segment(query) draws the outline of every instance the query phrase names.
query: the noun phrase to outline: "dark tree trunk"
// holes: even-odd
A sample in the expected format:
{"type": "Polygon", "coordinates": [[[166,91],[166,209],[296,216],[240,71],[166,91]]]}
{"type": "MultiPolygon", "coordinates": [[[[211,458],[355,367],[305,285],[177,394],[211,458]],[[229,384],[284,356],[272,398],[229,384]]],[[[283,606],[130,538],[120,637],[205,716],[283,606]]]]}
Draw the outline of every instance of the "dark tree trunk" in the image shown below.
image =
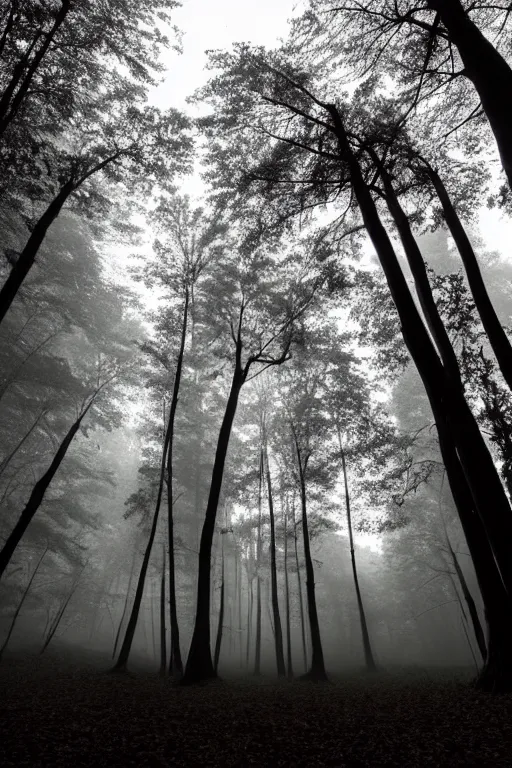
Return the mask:
{"type": "Polygon", "coordinates": [[[464,66],[464,74],[473,84],[480,98],[481,103],[497,142],[502,164],[511,186],[512,186],[512,110],[510,106],[510,94],[512,90],[512,70],[506,61],[471,20],[459,0],[428,0],[428,5],[438,13],[442,23],[448,33],[451,42],[457,47],[464,66]]]}
{"type": "Polygon", "coordinates": [[[338,435],[344,480],[347,522],[353,576],[356,593],[362,636],[364,653],[366,668],[372,672],[376,670],[376,665],[373,654],[359,583],[356,561],[352,527],[350,497],[348,486],[348,482],[345,453],[343,449],[340,430],[338,426],[338,435]]]}
{"type": "Polygon", "coordinates": [[[293,676],[292,654],[291,637],[291,623],[290,600],[289,585],[288,562],[288,541],[287,518],[288,510],[283,502],[284,550],[284,568],[285,590],[286,620],[287,654],[287,677],[291,679],[293,676]]]}
{"type": "Polygon", "coordinates": [[[340,116],[335,106],[327,105],[339,140],[341,152],[349,167],[354,192],[359,204],[365,225],[375,247],[388,282],[391,294],[400,318],[405,342],[423,381],[434,413],[446,414],[465,476],[473,498],[474,505],[483,522],[506,589],[512,594],[512,559],[509,555],[508,541],[512,540],[512,518],[510,506],[494,463],[476,422],[460,390],[447,375],[436,353],[411,295],[390,240],[381,222],[373,200],[362,175],[361,169],[348,141],[340,116]]]}
{"type": "Polygon", "coordinates": [[[219,615],[215,648],[214,655],[214,662],[213,662],[215,674],[217,673],[222,641],[224,616],[225,604],[225,571],[224,550],[223,539],[221,534],[221,581],[220,600],[219,615]]]}
{"type": "Polygon", "coordinates": [[[72,441],[79,429],[92,404],[93,399],[73,424],[60,444],[49,468],[35,485],[28,501],[11,533],[8,537],[0,553],[0,578],[4,573],[19,543],[40,506],[44,498],[45,494],[62,462],[72,441]]]}
{"type": "Polygon", "coordinates": [[[261,643],[262,621],[261,586],[260,568],[261,564],[262,534],[262,497],[263,475],[263,447],[261,447],[259,457],[259,476],[258,499],[258,521],[256,551],[256,621],[254,675],[259,675],[261,670],[261,643]]]}
{"type": "Polygon", "coordinates": [[[253,674],[257,676],[260,675],[261,669],[261,637],[262,617],[261,594],[261,579],[258,574],[256,577],[256,620],[255,643],[255,656],[253,674]]]}
{"type": "Polygon", "coordinates": [[[300,572],[300,566],[298,552],[298,540],[295,516],[294,505],[292,507],[292,517],[294,536],[294,546],[296,570],[297,574],[299,607],[301,626],[301,632],[304,666],[306,674],[308,669],[306,638],[305,617],[302,592],[302,582],[300,572]]]}
{"type": "Polygon", "coordinates": [[[266,468],[270,525],[271,596],[275,643],[277,670],[278,676],[286,676],[286,670],[284,658],[282,630],[279,608],[277,578],[276,552],[275,531],[275,523],[271,479],[268,458],[268,450],[265,443],[265,452],[266,468]]]}
{"type": "Polygon", "coordinates": [[[139,576],[133,604],[130,616],[117,662],[114,666],[113,671],[125,671],[130,653],[138,620],[143,597],[146,577],[153,545],[156,534],[163,492],[167,454],[170,436],[169,426],[167,426],[162,453],[158,491],[150,534],[147,543],[139,576]]]}
{"type": "Polygon", "coordinates": [[[250,646],[252,630],[253,599],[253,579],[249,575],[249,569],[247,572],[248,586],[247,584],[248,592],[247,630],[246,645],[246,666],[247,670],[249,669],[250,655],[250,646]]]}
{"type": "Polygon", "coordinates": [[[477,680],[477,686],[487,691],[512,691],[512,657],[509,652],[512,642],[512,608],[510,599],[505,589],[481,520],[472,507],[473,500],[445,419],[434,411],[438,431],[440,448],[454,501],[458,510],[465,538],[471,555],[484,605],[487,630],[487,653],[485,663],[477,680]]]}
{"type": "Polygon", "coordinates": [[[34,227],[28,240],[0,291],[0,323],[2,322],[13,301],[34,263],[36,256],[49,228],[61,212],[62,207],[75,189],[74,182],[68,181],[49,205],[34,227]]]}
{"type": "Polygon", "coordinates": [[[12,635],[16,622],[27,597],[35,577],[44,558],[48,550],[48,544],[40,557],[24,591],[20,601],[13,615],[9,629],[5,639],[0,649],[0,661],[12,635]]]}
{"type": "Polygon", "coordinates": [[[115,658],[122,628],[128,608],[129,601],[135,566],[137,550],[135,549],[133,553],[129,577],[122,614],[118,626],[113,647],[112,658],[115,658]]]}
{"type": "Polygon", "coordinates": [[[239,648],[239,664],[241,668],[243,665],[243,645],[242,634],[243,630],[242,625],[242,563],[238,560],[238,551],[236,560],[237,570],[237,576],[238,612],[238,626],[239,648]]]}
{"type": "Polygon", "coordinates": [[[81,576],[85,567],[85,565],[81,570],[79,575],[75,580],[68,595],[59,609],[54,620],[51,625],[43,645],[40,651],[40,655],[42,655],[52,640],[60,624],[68,605],[76,591],[81,576]]]}
{"type": "Polygon", "coordinates": [[[166,573],[166,564],[165,543],[162,548],[162,568],[160,584],[160,669],[159,671],[161,676],[165,676],[167,665],[166,623],[166,595],[165,591],[166,573]]]}
{"type": "Polygon", "coordinates": [[[240,363],[241,351],[241,341],[237,346],[237,358],[230,391],[218,439],[207,506],[200,544],[196,613],[193,634],[183,679],[183,683],[192,683],[216,677],[211,657],[210,636],[210,588],[211,550],[218,505],[222,484],[225,463],[233,421],[235,417],[240,391],[246,377],[240,363]]]}
{"type": "MultiPolygon", "coordinates": [[[[43,37],[43,41],[29,65],[23,79],[18,76],[12,78],[0,100],[0,137],[17,114],[17,113],[30,91],[30,86],[34,76],[40,66],[58,31],[67,17],[71,4],[71,0],[62,0],[61,7],[56,15],[51,29],[46,33],[37,34],[37,39],[43,37]]],[[[26,65],[22,65],[20,75],[26,65]]]]}
{"type": "Polygon", "coordinates": [[[458,577],[471,620],[475,636],[481,657],[484,663],[487,655],[487,650],[484,632],[478,614],[475,602],[472,596],[455,552],[454,551],[448,538],[447,540],[450,556],[458,577]]]}
{"type": "Polygon", "coordinates": [[[422,159],[423,163],[442,206],[446,223],[457,247],[463,263],[474,302],[503,376],[509,387],[512,391],[512,347],[506,333],[499,320],[484,283],[477,258],[470,241],[453,205],[446,189],[439,175],[426,161],[422,159]]]}
{"type": "Polygon", "coordinates": [[[177,363],[172,397],[169,416],[169,437],[167,465],[168,495],[168,527],[169,549],[169,596],[172,657],[173,664],[170,672],[175,679],[180,679],[183,674],[183,664],[181,655],[177,611],[175,577],[174,539],[173,494],[173,456],[175,420],[179,394],[187,332],[189,300],[189,291],[187,286],[185,293],[180,346],[177,363]]]}
{"type": "Polygon", "coordinates": [[[305,474],[307,467],[307,457],[303,461],[298,443],[295,439],[295,444],[297,456],[297,464],[299,473],[302,515],[302,527],[306,573],[306,588],[309,622],[310,626],[312,654],[311,665],[304,678],[320,681],[327,681],[320,632],[317,610],[315,591],[314,571],[310,548],[307,512],[306,481],[305,474]]]}

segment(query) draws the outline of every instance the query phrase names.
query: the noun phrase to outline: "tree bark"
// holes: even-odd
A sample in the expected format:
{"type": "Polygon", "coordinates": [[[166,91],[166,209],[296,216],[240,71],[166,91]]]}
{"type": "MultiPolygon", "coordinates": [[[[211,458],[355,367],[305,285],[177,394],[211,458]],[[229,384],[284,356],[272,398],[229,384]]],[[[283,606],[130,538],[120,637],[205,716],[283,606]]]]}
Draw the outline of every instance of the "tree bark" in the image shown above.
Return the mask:
{"type": "Polygon", "coordinates": [[[340,430],[338,426],[338,436],[344,481],[347,523],[353,576],[356,593],[362,636],[364,653],[366,668],[373,673],[376,669],[376,665],[372,650],[365,612],[360,589],[356,561],[352,527],[350,497],[348,485],[348,481],[345,452],[344,453],[340,430]]]}
{"type": "Polygon", "coordinates": [[[177,611],[175,576],[174,538],[173,495],[173,456],[175,420],[180,388],[187,331],[189,300],[189,290],[186,286],[180,345],[176,368],[172,398],[170,408],[168,429],[169,433],[167,467],[168,493],[168,532],[169,554],[169,594],[172,655],[173,665],[170,672],[175,679],[180,679],[183,674],[183,664],[181,655],[177,611]]]}
{"type": "Polygon", "coordinates": [[[285,590],[286,620],[287,654],[287,677],[291,679],[293,676],[292,652],[291,639],[291,623],[290,600],[289,585],[288,562],[288,532],[287,528],[288,514],[288,510],[284,503],[282,504],[283,513],[284,543],[284,568],[285,590]]]}
{"type": "Polygon", "coordinates": [[[436,11],[448,33],[451,41],[457,47],[464,66],[464,74],[473,84],[480,98],[482,106],[495,137],[504,170],[512,187],[512,112],[509,95],[512,91],[512,70],[506,61],[469,17],[459,0],[428,0],[427,5],[436,11]]]}
{"type": "Polygon", "coordinates": [[[9,629],[5,639],[0,649],[0,662],[14,630],[15,625],[24,603],[28,595],[34,579],[47,552],[49,547],[48,544],[39,559],[26,587],[24,591],[21,599],[13,615],[9,629]]]}
{"type": "Polygon", "coordinates": [[[135,567],[137,551],[135,547],[132,557],[132,560],[129,577],[125,599],[122,613],[117,630],[112,654],[112,658],[114,658],[116,653],[122,628],[128,608],[129,600],[135,567]]]}
{"type": "Polygon", "coordinates": [[[305,673],[307,673],[308,669],[306,638],[305,619],[302,591],[302,582],[300,574],[300,566],[298,552],[298,539],[296,525],[294,505],[292,507],[292,518],[294,534],[294,542],[295,560],[298,585],[298,594],[301,625],[301,633],[305,673]]]}
{"type": "Polygon", "coordinates": [[[166,632],[166,596],[165,592],[166,572],[166,563],[165,544],[162,545],[162,568],[160,584],[160,668],[159,672],[161,676],[165,676],[167,667],[167,655],[166,632]]]}
{"type": "Polygon", "coordinates": [[[508,386],[512,392],[512,347],[507,335],[497,315],[486,288],[474,250],[446,189],[438,173],[422,157],[422,161],[442,206],[446,223],[453,238],[462,260],[474,302],[494,353],[501,372],[508,386]]]}
{"type": "Polygon", "coordinates": [[[261,528],[262,526],[262,496],[263,474],[263,449],[262,445],[260,450],[259,473],[258,504],[258,521],[256,551],[256,619],[255,650],[254,675],[259,675],[261,670],[261,644],[262,622],[261,580],[260,571],[261,564],[262,534],[261,528]]]}
{"type": "Polygon", "coordinates": [[[65,457],[71,443],[79,429],[93,402],[92,398],[87,406],[73,424],[60,444],[49,468],[35,485],[32,491],[28,501],[11,533],[8,537],[0,553],[0,579],[4,573],[19,543],[42,502],[46,492],[65,457]]]}
{"type": "Polygon", "coordinates": [[[55,619],[52,624],[39,654],[42,655],[50,643],[54,636],[63,617],[69,603],[75,593],[85,566],[81,569],[80,573],[73,583],[70,592],[58,611],[55,619]]]}
{"type": "Polygon", "coordinates": [[[307,466],[307,458],[303,460],[298,443],[295,439],[300,486],[302,515],[302,527],[306,573],[306,588],[309,622],[310,626],[312,654],[311,665],[308,671],[303,677],[317,681],[327,681],[319,625],[316,602],[314,576],[314,571],[310,548],[307,512],[306,482],[305,473],[307,466]]]}
{"type": "Polygon", "coordinates": [[[271,478],[268,457],[268,448],[265,441],[265,455],[267,482],[269,512],[270,520],[270,542],[271,588],[271,598],[275,640],[276,661],[278,676],[286,676],[286,670],[284,657],[283,644],[282,629],[279,608],[277,578],[276,551],[275,532],[275,522],[271,478]]]}
{"type": "Polygon", "coordinates": [[[214,669],[216,675],[217,673],[219,660],[222,641],[225,603],[225,563],[224,546],[222,534],[221,535],[221,583],[220,600],[219,615],[215,648],[214,655],[214,669]]]}
{"type": "Polygon", "coordinates": [[[237,358],[230,391],[218,439],[206,512],[200,542],[196,613],[193,634],[182,683],[186,684],[217,677],[211,659],[210,637],[210,574],[212,542],[226,458],[233,421],[235,417],[240,391],[246,377],[240,363],[241,351],[241,341],[237,347],[237,358]]]}
{"type": "Polygon", "coordinates": [[[75,183],[69,180],[60,190],[35,225],[27,242],[0,291],[0,323],[1,323],[34,263],[36,256],[49,228],[58,216],[66,201],[75,189],[75,183]]]}
{"type": "Polygon", "coordinates": [[[364,180],[359,164],[349,144],[339,113],[334,105],[327,105],[339,140],[340,150],[350,169],[352,184],[367,230],[375,247],[386,277],[401,323],[403,337],[423,381],[433,410],[446,414],[475,507],[483,522],[496,559],[505,588],[512,594],[512,559],[509,555],[508,541],[512,540],[512,518],[509,504],[494,463],[480,432],[477,424],[462,394],[449,378],[437,355],[413,300],[389,238],[381,222],[374,202],[364,180]]]}
{"type": "Polygon", "coordinates": [[[474,599],[468,587],[467,583],[455,552],[454,551],[448,538],[447,540],[448,547],[451,559],[458,577],[471,620],[475,636],[481,657],[484,663],[487,655],[487,650],[484,632],[478,614],[474,599]]]}

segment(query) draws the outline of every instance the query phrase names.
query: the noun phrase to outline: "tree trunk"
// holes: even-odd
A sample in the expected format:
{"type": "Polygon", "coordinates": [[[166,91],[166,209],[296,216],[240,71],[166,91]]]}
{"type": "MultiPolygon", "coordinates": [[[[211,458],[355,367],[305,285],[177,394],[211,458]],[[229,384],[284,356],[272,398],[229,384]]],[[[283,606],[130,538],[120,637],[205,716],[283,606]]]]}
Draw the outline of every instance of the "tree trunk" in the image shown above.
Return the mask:
{"type": "Polygon", "coordinates": [[[271,480],[268,457],[268,449],[265,442],[265,452],[267,483],[269,512],[270,520],[270,544],[271,578],[271,596],[273,620],[275,639],[275,645],[277,669],[278,676],[286,676],[286,670],[284,658],[282,630],[279,608],[277,578],[276,552],[275,531],[275,523],[271,480]]]}
{"type": "Polygon", "coordinates": [[[119,622],[117,632],[115,638],[113,650],[112,654],[112,658],[114,658],[116,653],[119,641],[121,631],[127,611],[128,607],[135,566],[136,559],[137,549],[135,548],[133,553],[132,560],[127,588],[125,598],[122,614],[119,622]]]}
{"type": "Polygon", "coordinates": [[[54,636],[62,619],[67,607],[77,588],[82,574],[86,566],[83,566],[78,576],[73,583],[70,591],[67,597],[58,611],[47,635],[43,645],[40,651],[40,655],[42,655],[50,643],[54,636]]]}
{"type": "Polygon", "coordinates": [[[302,527],[306,573],[306,590],[311,639],[312,656],[310,668],[303,678],[318,681],[327,681],[319,625],[316,602],[313,564],[311,555],[307,515],[307,504],[305,471],[307,467],[307,458],[303,466],[299,445],[295,439],[300,483],[302,518],[302,527]]]}
{"type": "Polygon", "coordinates": [[[308,669],[305,621],[305,616],[302,593],[302,586],[300,572],[300,566],[298,552],[298,542],[294,506],[292,506],[292,516],[294,535],[294,539],[295,561],[297,574],[299,607],[300,611],[302,645],[303,649],[303,656],[305,672],[307,673],[308,669]]]}
{"type": "Polygon", "coordinates": [[[485,662],[487,651],[484,632],[480,621],[475,603],[470,591],[456,555],[447,536],[447,543],[451,559],[459,580],[461,587],[468,609],[477,643],[482,660],[485,662]]]}
{"type": "Polygon", "coordinates": [[[247,572],[248,586],[248,605],[247,622],[246,655],[246,666],[247,670],[249,669],[250,651],[250,645],[252,630],[253,599],[253,579],[249,577],[249,571],[247,572]]]}
{"type": "Polygon", "coordinates": [[[237,360],[225,412],[219,434],[213,468],[209,495],[200,544],[196,612],[193,634],[183,679],[183,683],[191,683],[216,677],[211,657],[210,638],[210,575],[212,543],[218,505],[222,484],[225,463],[233,421],[235,417],[240,391],[245,379],[240,363],[241,342],[237,352],[237,360]]]}
{"type": "Polygon", "coordinates": [[[486,288],[480,269],[479,263],[470,241],[453,205],[446,189],[438,173],[422,158],[423,163],[442,206],[445,220],[462,260],[474,302],[494,353],[501,372],[512,392],[512,347],[505,331],[499,320],[486,288]]]}
{"type": "Polygon", "coordinates": [[[225,566],[223,538],[221,534],[221,580],[220,603],[218,624],[214,656],[214,669],[216,675],[217,673],[222,641],[225,601],[225,566]]]}
{"type": "Polygon", "coordinates": [[[181,655],[177,614],[175,575],[174,541],[173,494],[173,456],[175,419],[182,373],[184,353],[186,341],[189,303],[189,290],[186,286],[180,346],[177,363],[172,397],[169,416],[169,438],[167,466],[168,492],[168,521],[169,553],[169,593],[171,640],[173,666],[169,671],[175,679],[180,679],[183,674],[183,664],[181,655]]]}
{"type": "Polygon", "coordinates": [[[71,0],[62,0],[60,9],[56,15],[51,29],[46,33],[37,34],[37,38],[43,37],[42,44],[35,54],[21,83],[19,77],[13,77],[9,85],[4,92],[0,101],[0,137],[15,117],[23,102],[27,97],[30,91],[30,86],[34,76],[41,64],[55,36],[65,20],[71,7],[71,0]],[[14,93],[17,86],[19,91],[14,93]]]}
{"type": "Polygon", "coordinates": [[[254,675],[259,675],[261,670],[261,633],[262,629],[261,588],[261,579],[260,575],[262,534],[261,530],[262,510],[263,461],[263,446],[261,446],[260,454],[259,473],[258,508],[258,521],[256,551],[256,581],[257,585],[256,598],[256,625],[255,652],[254,675]]]}
{"type": "Polygon", "coordinates": [[[509,554],[507,541],[512,540],[512,517],[509,504],[494,463],[476,422],[462,394],[447,375],[437,355],[413,300],[389,238],[381,222],[373,200],[364,180],[357,160],[351,149],[339,114],[335,105],[327,105],[339,140],[341,153],[349,165],[354,192],[359,204],[365,225],[375,247],[389,286],[392,297],[400,317],[404,339],[424,383],[434,412],[446,414],[465,476],[473,498],[474,506],[481,518],[498,564],[502,580],[508,592],[512,594],[512,559],[509,554]]]}
{"type": "Polygon", "coordinates": [[[0,323],[2,322],[13,301],[34,263],[36,256],[49,228],[58,216],[66,201],[75,189],[75,183],[69,180],[60,190],[35,225],[28,240],[0,291],[0,323]]]}
{"type": "Polygon", "coordinates": [[[21,599],[15,611],[5,639],[0,649],[0,661],[12,635],[15,625],[24,603],[28,595],[34,579],[45,556],[48,550],[48,544],[39,559],[26,587],[24,591],[21,599]]]}
{"type": "Polygon", "coordinates": [[[162,545],[162,568],[160,586],[160,675],[162,676],[166,675],[167,665],[166,628],[166,596],[165,592],[166,572],[166,565],[165,544],[162,545]]]}
{"type": "Polygon", "coordinates": [[[72,441],[79,429],[92,404],[92,400],[73,424],[60,444],[49,468],[35,485],[27,503],[11,533],[8,537],[0,553],[0,579],[4,573],[19,543],[40,506],[44,498],[45,494],[62,462],[72,441]]]}
{"type": "Polygon", "coordinates": [[[444,418],[434,412],[437,426],[442,457],[446,470],[453,498],[456,505],[466,541],[471,555],[484,605],[487,634],[487,653],[485,663],[477,680],[477,686],[484,690],[493,691],[512,691],[512,658],[509,652],[512,642],[512,607],[498,570],[494,556],[481,520],[472,507],[472,497],[455,448],[444,418]]]}
{"type": "Polygon", "coordinates": [[[360,590],[355,554],[351,516],[351,510],[346,463],[346,459],[342,443],[340,428],[338,426],[338,436],[345,490],[346,510],[350,549],[353,577],[357,600],[363,643],[364,654],[366,667],[371,672],[376,671],[376,665],[373,654],[366,618],[364,607],[360,590]]]}
{"type": "Polygon", "coordinates": [[[285,590],[286,620],[287,652],[287,677],[291,679],[293,676],[292,653],[291,638],[291,626],[290,603],[289,585],[288,562],[288,552],[287,509],[283,502],[283,516],[284,538],[284,568],[285,590]]]}
{"type": "Polygon", "coordinates": [[[480,98],[483,110],[486,114],[495,137],[504,170],[512,187],[512,113],[509,96],[512,91],[512,70],[506,61],[470,19],[459,0],[428,0],[427,4],[438,13],[442,23],[448,32],[451,41],[457,48],[464,66],[464,74],[473,84],[480,98]]]}

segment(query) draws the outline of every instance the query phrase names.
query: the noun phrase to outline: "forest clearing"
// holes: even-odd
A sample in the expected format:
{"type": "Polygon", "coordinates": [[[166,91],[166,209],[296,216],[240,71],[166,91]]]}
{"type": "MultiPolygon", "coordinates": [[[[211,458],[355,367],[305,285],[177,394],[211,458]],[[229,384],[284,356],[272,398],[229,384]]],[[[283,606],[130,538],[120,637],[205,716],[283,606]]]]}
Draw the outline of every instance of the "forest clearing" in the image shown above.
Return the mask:
{"type": "Polygon", "coordinates": [[[4,766],[44,766],[88,768],[95,766],[135,766],[146,767],[181,766],[229,768],[295,766],[327,766],[334,768],[445,766],[509,766],[512,746],[512,696],[490,697],[467,687],[468,670],[398,669],[373,677],[355,673],[326,686],[312,682],[279,682],[272,679],[215,681],[199,687],[172,686],[139,668],[134,676],[110,675],[85,657],[72,659],[56,654],[41,661],[33,658],[14,658],[0,672],[2,691],[0,757],[4,766]]]}

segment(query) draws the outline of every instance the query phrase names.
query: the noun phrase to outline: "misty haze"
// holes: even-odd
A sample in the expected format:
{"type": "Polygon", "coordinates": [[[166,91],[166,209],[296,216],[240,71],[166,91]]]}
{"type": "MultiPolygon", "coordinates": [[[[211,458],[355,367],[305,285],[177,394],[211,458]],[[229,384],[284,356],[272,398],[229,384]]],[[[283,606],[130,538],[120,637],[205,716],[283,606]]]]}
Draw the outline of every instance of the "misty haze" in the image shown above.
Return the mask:
{"type": "Polygon", "coordinates": [[[0,0],[0,765],[60,768],[191,766],[195,768],[512,766],[512,109],[512,8],[509,4],[447,0],[265,0],[257,4],[218,0],[0,0]]]}

